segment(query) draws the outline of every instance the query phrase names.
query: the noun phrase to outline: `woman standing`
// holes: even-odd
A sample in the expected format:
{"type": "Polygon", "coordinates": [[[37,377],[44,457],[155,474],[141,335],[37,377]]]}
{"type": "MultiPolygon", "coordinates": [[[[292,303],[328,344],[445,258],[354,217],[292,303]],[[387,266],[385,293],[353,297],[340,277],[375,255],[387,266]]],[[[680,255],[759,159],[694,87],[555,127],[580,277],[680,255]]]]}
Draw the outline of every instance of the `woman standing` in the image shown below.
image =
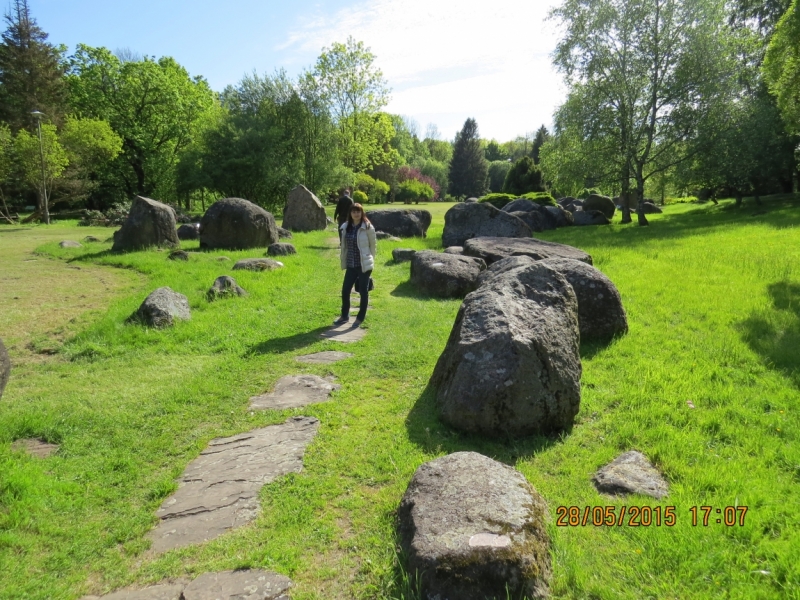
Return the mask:
{"type": "Polygon", "coordinates": [[[369,299],[368,295],[370,277],[374,267],[376,252],[376,238],[375,229],[365,215],[361,204],[355,203],[352,207],[345,223],[340,226],[340,255],[341,267],[345,272],[342,290],[342,301],[341,316],[333,322],[336,326],[349,322],[350,300],[350,295],[354,284],[361,295],[359,311],[353,326],[358,328],[365,318],[369,299]]]}

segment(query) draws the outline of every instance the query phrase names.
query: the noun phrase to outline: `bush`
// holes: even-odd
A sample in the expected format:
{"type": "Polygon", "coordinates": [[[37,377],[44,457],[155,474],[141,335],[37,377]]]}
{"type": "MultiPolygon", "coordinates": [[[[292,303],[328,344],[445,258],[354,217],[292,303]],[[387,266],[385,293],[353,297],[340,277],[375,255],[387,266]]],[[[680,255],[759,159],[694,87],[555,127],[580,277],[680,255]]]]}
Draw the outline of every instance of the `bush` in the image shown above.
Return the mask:
{"type": "Polygon", "coordinates": [[[532,201],[544,206],[548,205],[553,206],[557,205],[556,201],[550,193],[546,192],[530,192],[522,195],[521,197],[532,201]]]}
{"type": "Polygon", "coordinates": [[[93,210],[87,211],[87,215],[77,224],[80,226],[120,226],[127,219],[131,206],[131,202],[125,203],[117,203],[104,212],[93,210]]]}
{"type": "Polygon", "coordinates": [[[695,196],[687,196],[683,197],[669,197],[665,198],[665,205],[685,203],[696,203],[699,199],[695,196]]]}
{"type": "Polygon", "coordinates": [[[504,193],[491,193],[479,198],[479,202],[484,203],[490,203],[496,208],[501,210],[504,206],[514,199],[519,198],[516,195],[504,193]]]}
{"type": "Polygon", "coordinates": [[[379,202],[386,197],[390,189],[388,184],[365,173],[359,173],[355,175],[355,188],[363,193],[375,203],[379,202]]]}
{"type": "Polygon", "coordinates": [[[597,188],[584,188],[577,196],[578,199],[587,199],[591,195],[601,195],[599,196],[605,195],[597,188]]]}
{"type": "Polygon", "coordinates": [[[353,193],[352,197],[354,202],[358,203],[362,205],[366,204],[368,202],[368,198],[367,194],[362,191],[357,189],[353,193]]]}
{"type": "Polygon", "coordinates": [[[398,183],[401,183],[414,180],[433,189],[433,196],[429,199],[432,200],[438,198],[440,194],[440,188],[438,183],[431,177],[424,175],[417,169],[407,166],[401,166],[397,171],[397,179],[398,183]]]}
{"type": "Polygon", "coordinates": [[[528,192],[543,192],[546,190],[541,171],[530,156],[523,156],[511,167],[506,176],[502,191],[506,193],[522,195],[528,192]]]}
{"type": "Polygon", "coordinates": [[[414,179],[410,179],[400,183],[395,194],[396,200],[409,204],[413,201],[418,203],[420,200],[429,201],[433,200],[435,193],[433,189],[430,185],[420,182],[414,179]]]}

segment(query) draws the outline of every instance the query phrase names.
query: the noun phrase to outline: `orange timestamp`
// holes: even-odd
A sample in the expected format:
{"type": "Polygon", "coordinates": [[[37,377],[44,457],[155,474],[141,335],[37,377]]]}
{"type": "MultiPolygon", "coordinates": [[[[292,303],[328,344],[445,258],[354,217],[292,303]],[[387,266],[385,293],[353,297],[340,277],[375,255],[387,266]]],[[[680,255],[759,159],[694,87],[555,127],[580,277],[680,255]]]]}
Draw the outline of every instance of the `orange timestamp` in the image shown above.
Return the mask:
{"type": "MultiPolygon", "coordinates": [[[[577,506],[558,506],[556,510],[556,525],[560,527],[574,527],[581,526],[610,527],[614,526],[641,527],[659,526],[674,527],[678,520],[676,506],[623,506],[618,507],[614,506],[587,506],[582,508],[577,506]]],[[[694,506],[689,508],[692,526],[707,526],[714,523],[729,526],[743,526],[748,506],[730,506],[722,508],[716,508],[709,506],[694,506]]]]}

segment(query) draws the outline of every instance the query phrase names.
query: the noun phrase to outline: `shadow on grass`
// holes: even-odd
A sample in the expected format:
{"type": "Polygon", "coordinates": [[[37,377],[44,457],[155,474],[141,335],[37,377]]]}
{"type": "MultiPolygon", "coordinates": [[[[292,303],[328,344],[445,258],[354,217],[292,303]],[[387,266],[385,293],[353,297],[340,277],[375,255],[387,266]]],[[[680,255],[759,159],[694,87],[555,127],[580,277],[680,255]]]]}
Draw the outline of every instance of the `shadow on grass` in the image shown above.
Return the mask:
{"type": "Polygon", "coordinates": [[[301,333],[286,337],[269,339],[252,346],[244,353],[244,357],[248,357],[256,354],[269,354],[289,352],[311,345],[321,340],[320,334],[331,328],[326,326],[320,327],[308,332],[301,333]]]}
{"type": "Polygon", "coordinates": [[[534,455],[552,446],[570,432],[564,432],[547,436],[535,435],[519,438],[508,437],[493,439],[483,436],[461,433],[449,427],[439,420],[436,413],[435,398],[435,389],[429,384],[417,400],[406,418],[406,426],[410,440],[427,453],[432,454],[450,453],[462,451],[474,451],[513,467],[518,459],[534,455]]]}
{"type": "Polygon", "coordinates": [[[744,341],[763,358],[768,367],[784,373],[794,381],[795,386],[800,387],[800,284],[786,281],[781,281],[768,285],[767,290],[772,300],[772,309],[767,311],[756,311],[739,325],[744,341]]]}
{"type": "Polygon", "coordinates": [[[457,298],[440,298],[442,297],[427,294],[415,285],[409,280],[396,286],[395,289],[390,292],[390,295],[397,297],[412,298],[423,300],[442,301],[444,302],[453,300],[457,298]]]}

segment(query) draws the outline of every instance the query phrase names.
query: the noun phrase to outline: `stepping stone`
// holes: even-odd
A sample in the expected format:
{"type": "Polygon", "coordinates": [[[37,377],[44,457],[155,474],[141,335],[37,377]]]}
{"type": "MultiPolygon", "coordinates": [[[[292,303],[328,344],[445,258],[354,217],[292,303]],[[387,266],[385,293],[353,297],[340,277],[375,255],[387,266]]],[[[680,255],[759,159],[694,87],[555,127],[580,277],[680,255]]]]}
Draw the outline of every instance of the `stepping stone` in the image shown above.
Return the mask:
{"type": "Polygon", "coordinates": [[[251,397],[249,408],[253,410],[261,410],[270,409],[279,410],[291,408],[295,408],[327,401],[333,391],[340,389],[341,385],[332,383],[332,379],[326,379],[313,375],[283,376],[276,384],[273,392],[251,397]]]}
{"type": "Polygon", "coordinates": [[[351,353],[342,352],[336,351],[325,351],[296,357],[295,360],[309,364],[330,364],[355,356],[351,353]]]}
{"type": "Polygon", "coordinates": [[[600,492],[614,495],[636,493],[653,497],[659,500],[668,495],[668,485],[662,476],[642,453],[635,451],[628,451],[600,469],[593,477],[593,483],[600,492]]]}
{"type": "Polygon", "coordinates": [[[31,438],[27,438],[25,439],[19,439],[12,443],[11,448],[15,451],[23,451],[32,456],[40,458],[46,458],[52,455],[59,449],[59,445],[48,443],[39,439],[31,438]]]}
{"type": "Polygon", "coordinates": [[[83,246],[79,243],[74,241],[68,240],[64,240],[59,243],[60,248],[79,248],[83,246]]]}
{"type": "Polygon", "coordinates": [[[202,574],[183,590],[183,600],[289,600],[288,590],[293,585],[289,578],[275,573],[258,570],[242,570],[202,574]]]}
{"type": "Polygon", "coordinates": [[[321,333],[321,337],[345,343],[351,343],[359,341],[366,335],[366,331],[362,328],[354,328],[352,322],[349,322],[342,325],[334,326],[327,330],[321,333]]]}
{"type": "Polygon", "coordinates": [[[214,439],[198,458],[189,464],[179,482],[179,489],[164,501],[157,513],[161,521],[148,536],[152,541],[152,549],[158,553],[214,539],[230,529],[244,525],[256,517],[259,509],[258,495],[264,485],[287,473],[300,472],[305,449],[317,433],[319,421],[312,417],[296,416],[288,419],[283,424],[270,426],[227,438],[214,439]]]}
{"type": "Polygon", "coordinates": [[[171,584],[161,584],[137,590],[122,590],[102,596],[85,596],[80,600],[182,600],[185,583],[173,583],[171,584]]]}

